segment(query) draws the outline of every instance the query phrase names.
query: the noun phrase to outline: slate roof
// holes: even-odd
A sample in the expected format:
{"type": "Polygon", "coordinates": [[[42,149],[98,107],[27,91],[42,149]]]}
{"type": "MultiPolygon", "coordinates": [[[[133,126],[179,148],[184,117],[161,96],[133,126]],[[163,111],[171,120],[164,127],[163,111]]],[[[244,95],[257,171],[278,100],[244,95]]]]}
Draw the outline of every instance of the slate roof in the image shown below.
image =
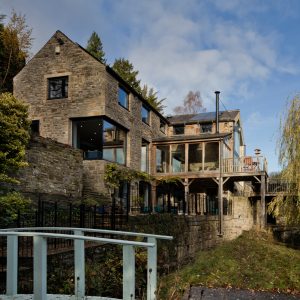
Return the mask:
{"type": "MultiPolygon", "coordinates": [[[[175,115],[167,118],[171,124],[180,124],[185,123],[183,124],[194,123],[210,122],[215,121],[216,112],[204,112],[206,113],[193,114],[175,115]]],[[[233,110],[229,111],[220,111],[219,114],[219,121],[224,121],[222,122],[229,121],[233,121],[239,113],[239,110],[233,110]]]]}
{"type": "Polygon", "coordinates": [[[160,137],[153,139],[153,142],[164,142],[181,141],[198,140],[217,139],[223,138],[229,135],[231,135],[231,133],[220,133],[216,134],[206,133],[208,134],[190,135],[180,135],[170,136],[160,137]]]}

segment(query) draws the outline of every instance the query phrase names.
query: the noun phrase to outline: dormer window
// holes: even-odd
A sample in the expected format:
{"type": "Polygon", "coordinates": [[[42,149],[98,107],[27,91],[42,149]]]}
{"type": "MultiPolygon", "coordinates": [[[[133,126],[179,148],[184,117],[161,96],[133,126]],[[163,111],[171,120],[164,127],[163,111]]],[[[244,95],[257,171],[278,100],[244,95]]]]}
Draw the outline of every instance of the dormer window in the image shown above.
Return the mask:
{"type": "Polygon", "coordinates": [[[129,100],[129,95],[127,91],[124,88],[120,87],[119,86],[118,99],[118,103],[122,106],[127,109],[129,108],[129,103],[128,98],[129,100]]]}
{"type": "Polygon", "coordinates": [[[212,124],[200,124],[201,133],[211,133],[212,131],[212,124]]]}
{"type": "Polygon", "coordinates": [[[58,99],[67,98],[68,96],[68,76],[64,76],[62,77],[58,77],[48,78],[48,99],[58,99]]]}
{"type": "Polygon", "coordinates": [[[184,124],[179,124],[181,125],[174,125],[173,128],[173,134],[176,135],[184,134],[184,124]]]}

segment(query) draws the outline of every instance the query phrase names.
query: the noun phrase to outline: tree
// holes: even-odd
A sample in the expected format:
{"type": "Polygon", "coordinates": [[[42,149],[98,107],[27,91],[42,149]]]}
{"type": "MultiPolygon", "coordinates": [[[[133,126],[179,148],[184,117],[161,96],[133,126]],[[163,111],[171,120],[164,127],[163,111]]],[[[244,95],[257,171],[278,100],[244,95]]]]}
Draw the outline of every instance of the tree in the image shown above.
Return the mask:
{"type": "MultiPolygon", "coordinates": [[[[2,23],[0,25],[0,44],[1,48],[0,55],[0,92],[4,92],[7,91],[12,92],[13,88],[13,77],[24,67],[26,60],[29,56],[29,50],[31,46],[32,40],[31,35],[32,29],[27,26],[26,23],[25,15],[18,14],[13,10],[9,21],[6,27],[2,23]]],[[[4,18],[3,14],[0,19],[0,23],[4,18]]]]}
{"type": "Polygon", "coordinates": [[[189,91],[183,102],[183,104],[184,105],[175,107],[173,110],[175,114],[193,114],[206,111],[206,110],[203,105],[203,100],[202,100],[200,92],[198,91],[192,92],[194,91],[189,91]]]}
{"type": "Polygon", "coordinates": [[[106,64],[105,54],[101,40],[98,34],[94,31],[91,35],[88,41],[87,45],[86,50],[96,58],[102,62],[104,64],[106,64]]]}
{"type": "Polygon", "coordinates": [[[30,122],[28,118],[27,106],[22,102],[17,99],[10,93],[2,93],[0,96],[0,182],[18,182],[11,174],[18,169],[27,165],[28,164],[24,161],[25,153],[25,148],[28,142],[30,136],[29,134],[30,122]]]}
{"type": "Polygon", "coordinates": [[[153,88],[147,88],[149,87],[145,84],[141,90],[141,93],[144,99],[148,101],[157,111],[162,112],[165,107],[163,104],[163,100],[164,102],[166,98],[161,99],[159,100],[157,96],[157,92],[155,92],[153,88]]]}
{"type": "Polygon", "coordinates": [[[287,190],[278,194],[270,204],[268,208],[269,212],[272,212],[274,216],[283,216],[288,224],[300,224],[300,95],[296,95],[288,104],[286,111],[281,119],[280,130],[280,136],[278,141],[279,151],[279,161],[283,168],[282,172],[280,174],[281,180],[284,181],[287,190]]]}
{"type": "Polygon", "coordinates": [[[112,67],[115,72],[125,81],[133,88],[138,92],[140,93],[141,91],[140,82],[137,78],[139,71],[135,70],[133,65],[128,59],[122,58],[118,58],[120,59],[116,59],[112,67]]]}

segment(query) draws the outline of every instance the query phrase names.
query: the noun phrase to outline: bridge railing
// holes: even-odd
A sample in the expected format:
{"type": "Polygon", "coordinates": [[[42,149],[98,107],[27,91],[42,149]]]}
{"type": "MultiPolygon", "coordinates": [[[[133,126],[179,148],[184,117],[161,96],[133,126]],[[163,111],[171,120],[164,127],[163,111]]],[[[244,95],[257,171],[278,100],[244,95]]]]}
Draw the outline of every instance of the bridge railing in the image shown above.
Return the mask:
{"type": "MultiPolygon", "coordinates": [[[[78,228],[56,227],[35,227],[31,228],[1,229],[0,236],[7,236],[7,266],[6,295],[0,295],[1,300],[21,299],[22,295],[17,295],[18,277],[18,237],[21,236],[33,237],[34,251],[34,264],[33,271],[34,281],[33,294],[30,299],[26,294],[27,299],[41,300],[52,299],[57,299],[55,295],[47,295],[47,238],[74,240],[74,270],[75,284],[74,299],[92,299],[98,300],[103,299],[111,299],[113,298],[95,297],[90,297],[86,298],[85,293],[85,241],[90,241],[101,244],[110,244],[121,245],[123,248],[123,295],[122,299],[131,300],[135,299],[135,247],[143,247],[147,249],[147,300],[152,300],[156,299],[157,283],[157,239],[171,240],[173,237],[159,235],[119,231],[78,228]],[[93,233],[147,238],[147,242],[142,242],[120,239],[85,236],[86,232],[93,233]],[[45,233],[45,231],[64,231],[73,232],[73,234],[51,233],[45,233]]],[[[72,299],[70,295],[60,295],[58,299],[72,299]]]]}

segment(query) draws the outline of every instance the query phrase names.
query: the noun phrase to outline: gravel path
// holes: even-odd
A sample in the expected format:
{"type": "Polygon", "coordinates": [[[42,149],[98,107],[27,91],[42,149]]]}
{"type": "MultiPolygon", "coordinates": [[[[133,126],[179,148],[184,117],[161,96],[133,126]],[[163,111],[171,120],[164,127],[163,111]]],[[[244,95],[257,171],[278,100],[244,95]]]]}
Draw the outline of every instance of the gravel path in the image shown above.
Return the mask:
{"type": "Polygon", "coordinates": [[[234,289],[216,288],[196,287],[192,287],[185,295],[182,300],[266,300],[270,299],[275,300],[291,300],[300,299],[300,296],[289,295],[277,293],[263,292],[245,290],[234,289]]]}

